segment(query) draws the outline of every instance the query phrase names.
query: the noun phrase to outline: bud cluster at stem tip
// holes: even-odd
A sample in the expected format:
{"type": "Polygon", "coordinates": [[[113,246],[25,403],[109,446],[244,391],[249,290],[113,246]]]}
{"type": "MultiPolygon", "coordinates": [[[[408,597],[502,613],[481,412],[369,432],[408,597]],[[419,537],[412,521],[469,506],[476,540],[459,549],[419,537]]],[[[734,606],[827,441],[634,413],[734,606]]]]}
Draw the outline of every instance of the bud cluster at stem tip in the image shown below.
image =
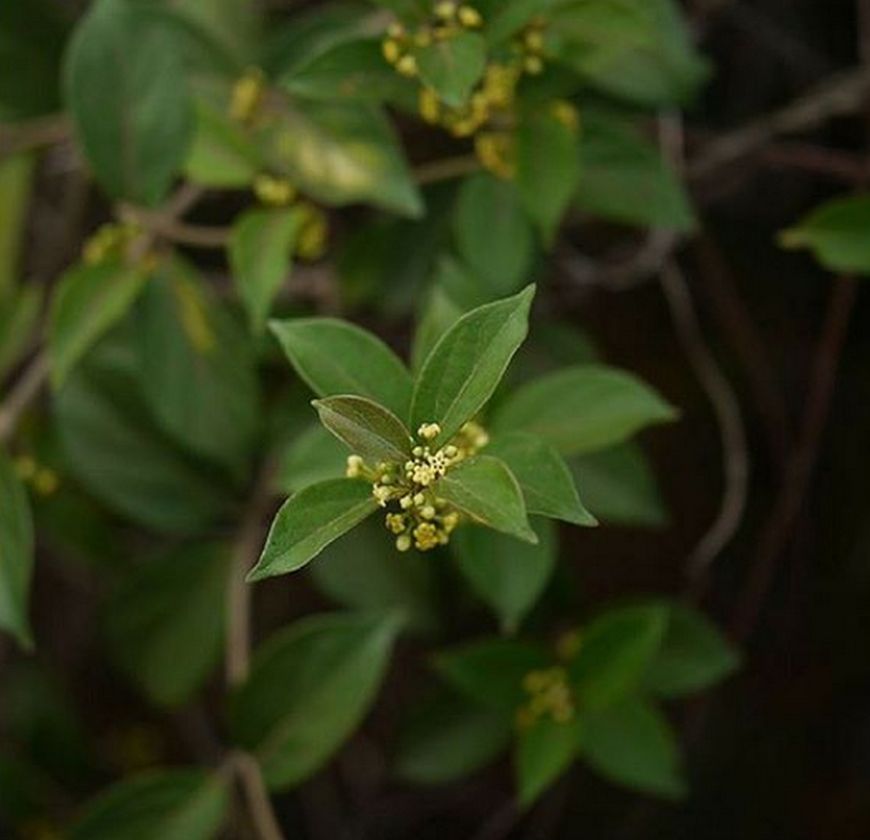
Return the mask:
{"type": "Polygon", "coordinates": [[[451,442],[433,452],[429,444],[441,434],[441,427],[436,423],[423,423],[417,431],[418,443],[412,450],[410,459],[403,463],[382,462],[370,468],[359,455],[348,456],[346,476],[350,478],[361,478],[371,481],[373,495],[381,507],[390,508],[385,517],[385,527],[396,536],[396,547],[403,552],[413,547],[421,551],[427,551],[447,543],[451,534],[460,522],[460,514],[444,499],[437,495],[437,482],[457,463],[475,453],[488,442],[488,435],[478,424],[471,422],[465,425],[451,442]]]}

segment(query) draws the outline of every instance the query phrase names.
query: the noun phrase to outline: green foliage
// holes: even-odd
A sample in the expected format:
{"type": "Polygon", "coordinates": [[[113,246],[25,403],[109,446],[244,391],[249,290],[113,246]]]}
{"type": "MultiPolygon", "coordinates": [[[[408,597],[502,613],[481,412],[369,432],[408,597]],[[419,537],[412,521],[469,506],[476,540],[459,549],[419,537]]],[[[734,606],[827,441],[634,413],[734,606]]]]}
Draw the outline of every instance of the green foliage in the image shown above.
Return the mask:
{"type": "Polygon", "coordinates": [[[238,742],[252,752],[261,764],[267,784],[273,789],[283,789],[295,785],[320,767],[359,724],[372,701],[385,672],[398,623],[395,615],[335,614],[310,617],[286,629],[267,643],[258,653],[249,678],[231,699],[231,726],[238,742]]]}
{"type": "Polygon", "coordinates": [[[224,819],[228,804],[228,793],[224,779],[201,770],[169,770],[150,772],[117,784],[96,798],[87,808],[70,832],[70,840],[159,840],[210,840],[216,836],[224,819]]]}
{"type": "Polygon", "coordinates": [[[486,45],[482,36],[469,32],[464,32],[452,38],[434,42],[418,49],[415,53],[421,80],[436,92],[442,101],[450,106],[459,107],[466,102],[473,88],[480,80],[486,65],[486,45]]]}
{"type": "Polygon", "coordinates": [[[226,551],[221,546],[188,544],[162,557],[150,560],[130,572],[121,582],[109,601],[106,619],[106,632],[114,658],[135,683],[157,704],[174,707],[185,702],[195,693],[216,663],[221,651],[225,624],[224,609],[228,562],[226,551]]]}
{"type": "Polygon", "coordinates": [[[0,629],[12,633],[21,644],[28,647],[33,644],[28,616],[28,600],[33,564],[33,526],[29,502],[26,492],[15,472],[14,468],[4,456],[0,454],[0,551],[0,629]]]}
{"type": "Polygon", "coordinates": [[[66,102],[73,118],[81,144],[96,175],[111,197],[151,205],[164,197],[176,172],[181,168],[193,130],[193,110],[185,79],[184,63],[178,50],[166,50],[167,35],[161,24],[144,9],[124,0],[97,0],[75,33],[66,56],[65,78],[66,102]]]}
{"type": "Polygon", "coordinates": [[[782,233],[780,239],[782,245],[788,249],[807,248],[825,268],[835,272],[863,274],[870,272],[870,248],[866,234],[867,226],[870,221],[870,197],[861,195],[835,199],[812,211],[796,226],[782,233]]]}
{"type": "Polygon", "coordinates": [[[349,447],[351,451],[374,461],[406,461],[411,455],[411,438],[407,430],[398,418],[380,405],[363,397],[347,396],[335,396],[312,402],[324,426],[349,447]]]}

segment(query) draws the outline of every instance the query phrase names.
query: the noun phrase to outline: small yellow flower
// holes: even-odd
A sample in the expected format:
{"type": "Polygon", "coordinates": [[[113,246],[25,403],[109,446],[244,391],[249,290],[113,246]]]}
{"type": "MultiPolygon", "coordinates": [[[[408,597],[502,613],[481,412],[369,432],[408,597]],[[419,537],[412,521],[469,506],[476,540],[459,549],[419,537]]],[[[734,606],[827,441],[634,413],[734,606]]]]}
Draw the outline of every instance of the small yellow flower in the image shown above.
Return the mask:
{"type": "Polygon", "coordinates": [[[402,49],[398,41],[391,38],[383,40],[381,47],[383,55],[387,62],[394,65],[398,63],[402,56],[402,49]]]}
{"type": "Polygon", "coordinates": [[[524,59],[523,65],[524,71],[530,75],[538,75],[543,72],[544,66],[543,61],[538,55],[527,55],[524,59]]]}
{"type": "Polygon", "coordinates": [[[405,515],[396,513],[386,514],[385,523],[388,530],[397,535],[404,533],[407,528],[407,520],[405,515]]]}
{"type": "Polygon", "coordinates": [[[297,237],[295,252],[302,259],[310,261],[316,261],[324,255],[328,242],[328,224],[326,214],[321,210],[313,205],[307,203],[298,205],[303,217],[297,237]]]}
{"type": "Polygon", "coordinates": [[[441,20],[445,21],[449,21],[453,19],[457,12],[457,4],[451,0],[443,0],[435,5],[434,11],[434,15],[441,20]]]}
{"type": "Polygon", "coordinates": [[[48,468],[41,468],[33,478],[33,488],[38,495],[45,496],[53,495],[57,490],[60,484],[59,478],[56,472],[48,468]]]}
{"type": "Polygon", "coordinates": [[[402,552],[406,552],[410,549],[412,545],[412,541],[411,536],[407,534],[403,534],[397,538],[395,544],[398,551],[402,552]]]}
{"type": "Polygon", "coordinates": [[[421,117],[427,122],[431,124],[436,124],[440,118],[441,112],[441,104],[435,91],[427,87],[423,87],[420,91],[419,95],[418,106],[421,117]]]}
{"type": "Polygon", "coordinates": [[[441,426],[437,423],[423,423],[418,430],[418,436],[428,441],[435,440],[441,432],[441,426]]]}
{"type": "Polygon", "coordinates": [[[456,13],[460,23],[465,27],[470,29],[482,27],[483,19],[479,11],[473,7],[468,5],[461,5],[456,13]]]}
{"type": "Polygon", "coordinates": [[[388,26],[387,33],[390,38],[398,40],[404,38],[406,34],[405,28],[399,21],[394,21],[388,26]]]}
{"type": "Polygon", "coordinates": [[[557,100],[550,105],[550,110],[554,118],[576,134],[580,128],[580,115],[578,110],[573,104],[566,100],[557,100]]]}
{"type": "Polygon", "coordinates": [[[407,54],[402,56],[396,64],[396,70],[402,75],[411,78],[415,77],[418,71],[416,59],[413,55],[407,54]]]}
{"type": "Polygon", "coordinates": [[[288,179],[271,175],[267,173],[262,173],[256,176],[253,186],[254,194],[261,203],[272,206],[286,206],[292,203],[297,196],[297,191],[288,179]]]}
{"type": "Polygon", "coordinates": [[[363,459],[358,455],[348,455],[345,474],[347,478],[358,478],[363,475],[364,465],[363,459]]]}
{"type": "Polygon", "coordinates": [[[264,100],[266,91],[266,81],[265,76],[260,68],[250,68],[235,84],[232,90],[229,111],[230,117],[234,120],[241,123],[252,123],[264,100]]]}

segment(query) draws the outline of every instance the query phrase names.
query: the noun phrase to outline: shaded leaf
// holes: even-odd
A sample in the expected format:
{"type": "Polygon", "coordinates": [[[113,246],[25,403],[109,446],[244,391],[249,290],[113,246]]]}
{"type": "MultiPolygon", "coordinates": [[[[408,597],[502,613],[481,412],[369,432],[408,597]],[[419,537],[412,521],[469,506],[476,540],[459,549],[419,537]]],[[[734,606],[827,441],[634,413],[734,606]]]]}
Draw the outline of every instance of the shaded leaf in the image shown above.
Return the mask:
{"type": "Polygon", "coordinates": [[[460,107],[466,103],[472,90],[482,77],[486,63],[486,43],[482,36],[471,32],[461,31],[447,38],[433,40],[429,45],[415,49],[415,54],[420,77],[423,83],[435,91],[440,99],[451,107],[460,107]]]}
{"type": "Polygon", "coordinates": [[[548,718],[542,718],[530,726],[519,731],[514,757],[515,772],[519,803],[527,808],[570,766],[577,752],[579,722],[558,723],[548,718]]]}
{"type": "Polygon", "coordinates": [[[412,442],[407,430],[397,417],[377,403],[364,397],[352,396],[336,396],[312,401],[321,421],[325,427],[357,454],[376,463],[382,461],[404,463],[411,455],[412,442]]]}
{"type": "Polygon", "coordinates": [[[321,768],[358,726],[373,701],[388,666],[390,651],[399,626],[395,616],[363,614],[326,614],[307,617],[273,637],[256,653],[249,678],[231,698],[231,723],[235,738],[260,761],[267,785],[274,790],[284,789],[297,784],[321,768]]]}
{"type": "Polygon", "coordinates": [[[28,617],[29,596],[34,560],[33,554],[34,546],[33,524],[29,501],[26,492],[11,463],[0,452],[0,628],[12,634],[22,646],[29,648],[33,644],[28,617]]]}

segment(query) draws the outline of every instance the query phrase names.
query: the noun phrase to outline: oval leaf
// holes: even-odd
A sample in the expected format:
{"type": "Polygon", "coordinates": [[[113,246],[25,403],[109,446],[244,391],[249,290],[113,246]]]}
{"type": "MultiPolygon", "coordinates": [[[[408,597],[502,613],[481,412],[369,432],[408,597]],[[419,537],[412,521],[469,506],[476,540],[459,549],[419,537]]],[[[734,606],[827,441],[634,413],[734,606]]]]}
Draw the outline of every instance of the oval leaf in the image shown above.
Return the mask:
{"type": "Polygon", "coordinates": [[[32,639],[27,614],[33,563],[33,527],[31,511],[26,492],[11,463],[0,452],[0,628],[12,634],[23,647],[32,647],[32,639]]]}
{"type": "Polygon", "coordinates": [[[514,758],[516,780],[519,802],[524,808],[530,805],[569,767],[577,752],[577,742],[580,725],[577,719],[564,723],[558,723],[548,718],[543,718],[530,727],[521,730],[518,737],[514,758]]]}
{"type": "Polygon", "coordinates": [[[126,840],[134,837],[139,840],[212,840],[217,834],[224,820],[228,805],[228,794],[224,779],[200,770],[169,770],[151,772],[122,781],[95,798],[69,833],[70,840],[126,840]]]}
{"type": "Polygon", "coordinates": [[[372,461],[404,462],[410,457],[412,442],[408,432],[402,423],[395,415],[372,400],[355,396],[338,396],[312,401],[324,426],[350,448],[352,452],[372,461]]]}
{"type": "Polygon", "coordinates": [[[399,623],[394,615],[334,614],[311,616],[286,629],[264,645],[255,657],[249,678],[232,699],[230,712],[231,726],[237,740],[259,760],[268,786],[273,789],[285,789],[299,783],[323,766],[360,723],[372,702],[385,673],[399,623]]]}
{"type": "Polygon", "coordinates": [[[274,299],[292,269],[292,255],[301,219],[299,212],[293,209],[254,209],[241,214],[235,221],[230,239],[228,254],[236,288],[246,308],[252,329],[256,333],[262,333],[274,299]]]}
{"type": "Polygon", "coordinates": [[[270,322],[270,327],[297,373],[318,396],[324,397],[342,394],[352,394],[370,398],[384,405],[400,417],[406,417],[411,396],[412,384],[410,375],[402,362],[384,343],[367,331],[341,320],[329,318],[311,318],[270,322]]]}
{"type": "Polygon", "coordinates": [[[611,367],[597,364],[588,364],[565,369],[540,378],[518,389],[500,407],[492,421],[492,430],[496,432],[523,430],[534,434],[549,442],[562,454],[568,456],[599,450],[623,441],[649,425],[672,421],[676,416],[675,410],[651,388],[633,375],[611,367]]]}
{"type": "Polygon", "coordinates": [[[424,84],[433,89],[444,103],[451,107],[460,107],[465,104],[472,90],[482,77],[486,64],[486,43],[482,36],[469,32],[461,32],[443,40],[436,39],[426,46],[416,50],[416,58],[420,77],[424,84]]]}
{"type": "Polygon", "coordinates": [[[65,62],[66,101],[83,149],[99,181],[112,198],[130,200],[148,205],[156,204],[166,193],[174,176],[185,160],[194,125],[193,108],[188,92],[182,56],[178,50],[167,48],[166,32],[145,10],[123,0],[100,0],[92,5],[73,37],[65,62]]]}
{"type": "Polygon", "coordinates": [[[370,515],[378,507],[367,482],[345,479],[333,479],[309,486],[287,500],[274,519],[262,554],[257,564],[248,576],[250,582],[297,570],[314,558],[323,548],[370,515]]]}
{"type": "Polygon", "coordinates": [[[448,472],[437,484],[437,494],[454,505],[474,521],[533,544],[538,541],[528,522],[521,490],[516,479],[504,463],[491,456],[482,455],[464,460],[448,472]]]}
{"type": "Polygon", "coordinates": [[[413,395],[410,426],[415,429],[424,422],[438,422],[443,430],[435,444],[447,441],[486,404],[499,383],[512,357],[527,335],[529,311],[535,290],[532,285],[515,296],[479,307],[465,314],[439,339],[423,366],[413,395]]]}
{"type": "Polygon", "coordinates": [[[48,346],[52,381],[56,388],[63,382],[70,371],[103,335],[126,314],[142,290],[148,275],[140,268],[126,265],[118,260],[96,265],[79,264],[67,271],[62,277],[53,298],[49,321],[48,346]]]}

